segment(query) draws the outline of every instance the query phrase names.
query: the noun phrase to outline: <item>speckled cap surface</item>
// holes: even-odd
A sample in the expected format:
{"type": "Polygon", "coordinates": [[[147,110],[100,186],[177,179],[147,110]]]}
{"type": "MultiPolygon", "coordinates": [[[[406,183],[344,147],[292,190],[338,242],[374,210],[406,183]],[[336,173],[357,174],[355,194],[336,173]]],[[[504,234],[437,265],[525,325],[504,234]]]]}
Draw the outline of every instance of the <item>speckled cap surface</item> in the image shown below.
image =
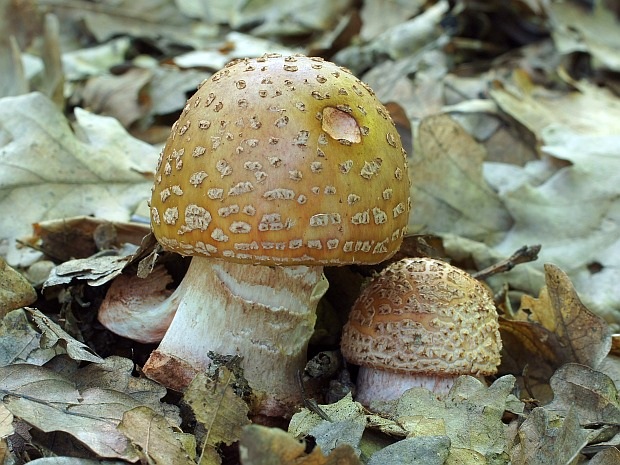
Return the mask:
{"type": "Polygon", "coordinates": [[[295,265],[378,263],[391,256],[400,246],[407,222],[410,205],[406,155],[391,117],[369,88],[345,69],[317,57],[266,55],[260,58],[234,61],[206,80],[189,100],[179,119],[174,125],[159,159],[151,201],[151,222],[155,236],[165,248],[182,254],[224,258],[243,263],[295,265]]]}
{"type": "Polygon", "coordinates": [[[343,331],[341,346],[343,355],[350,363],[391,372],[448,375],[486,375],[495,373],[500,361],[501,343],[497,313],[489,291],[479,282],[464,271],[438,260],[427,258],[408,258],[391,264],[366,286],[354,305],[343,331]]]}

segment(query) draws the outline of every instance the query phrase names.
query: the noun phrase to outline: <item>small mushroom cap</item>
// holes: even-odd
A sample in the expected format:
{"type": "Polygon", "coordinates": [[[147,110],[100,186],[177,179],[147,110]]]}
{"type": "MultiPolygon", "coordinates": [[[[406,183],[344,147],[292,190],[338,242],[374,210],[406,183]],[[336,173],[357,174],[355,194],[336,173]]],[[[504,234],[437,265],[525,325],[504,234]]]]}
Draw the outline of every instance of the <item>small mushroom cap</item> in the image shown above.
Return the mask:
{"type": "Polygon", "coordinates": [[[495,373],[500,361],[501,344],[497,313],[492,299],[486,287],[465,272],[442,261],[426,258],[408,258],[394,263],[385,269],[365,287],[352,309],[349,319],[344,328],[341,345],[343,355],[350,363],[387,371],[405,373],[438,374],[448,376],[465,374],[484,375],[495,373]]]}
{"type": "Polygon", "coordinates": [[[378,263],[393,255],[400,246],[407,222],[410,202],[406,155],[391,117],[370,88],[345,69],[317,57],[267,55],[260,58],[234,61],[205,81],[188,102],[178,121],[174,124],[158,164],[151,201],[151,223],[155,236],[165,248],[182,254],[215,257],[243,263],[302,265],[378,263]]]}

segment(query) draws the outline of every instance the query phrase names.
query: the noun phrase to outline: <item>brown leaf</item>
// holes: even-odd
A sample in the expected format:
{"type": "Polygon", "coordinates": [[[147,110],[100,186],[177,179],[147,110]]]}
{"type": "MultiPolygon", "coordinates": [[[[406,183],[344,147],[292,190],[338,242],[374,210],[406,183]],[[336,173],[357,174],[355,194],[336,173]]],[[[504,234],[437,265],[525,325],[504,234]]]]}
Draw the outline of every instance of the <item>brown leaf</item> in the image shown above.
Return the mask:
{"type": "Polygon", "coordinates": [[[247,417],[249,409],[246,403],[236,395],[233,388],[236,378],[232,372],[222,365],[213,377],[209,377],[206,373],[199,373],[190,384],[184,394],[184,401],[191,407],[197,420],[204,425],[206,432],[203,449],[205,454],[212,455],[218,445],[222,443],[229,445],[238,440],[241,435],[242,427],[250,423],[247,417]]]}
{"type": "Polygon", "coordinates": [[[5,260],[0,257],[0,317],[2,317],[12,310],[31,304],[36,300],[37,296],[35,291],[32,286],[23,276],[8,265],[5,260]]]}
{"type": "Polygon", "coordinates": [[[522,374],[523,387],[533,396],[542,402],[551,401],[551,392],[548,385],[549,379],[558,368],[567,363],[578,363],[594,368],[600,364],[611,348],[611,332],[605,321],[593,313],[583,305],[566,274],[554,265],[545,264],[546,287],[542,289],[538,299],[527,296],[522,297],[521,307],[515,316],[515,320],[502,319],[500,323],[503,345],[501,373],[522,374]]]}
{"type": "Polygon", "coordinates": [[[489,235],[510,228],[511,220],[496,194],[487,184],[483,177],[482,164],[485,157],[484,148],[459,125],[446,115],[425,117],[420,124],[414,146],[415,157],[409,162],[409,170],[412,186],[412,200],[415,206],[410,220],[414,230],[423,226],[425,230],[440,233],[448,232],[476,239],[489,240],[489,235]]]}
{"type": "Polygon", "coordinates": [[[145,463],[155,464],[195,465],[195,439],[189,435],[173,431],[165,418],[147,407],[137,407],[124,413],[122,420],[118,426],[118,430],[127,436],[138,451],[145,463]]]}
{"type": "Polygon", "coordinates": [[[582,365],[576,364],[566,364],[556,371],[550,381],[554,394],[554,400],[545,407],[548,411],[552,411],[564,416],[572,407],[577,414],[582,425],[599,423],[610,424],[620,424],[620,405],[617,388],[611,378],[604,374],[582,365]]]}
{"type": "Polygon", "coordinates": [[[569,464],[587,443],[588,431],[580,428],[577,416],[573,410],[569,411],[560,428],[552,426],[546,410],[542,408],[536,408],[521,426],[518,433],[518,442],[511,452],[512,465],[536,465],[559,464],[569,464]]]}
{"type": "Polygon", "coordinates": [[[350,446],[342,445],[334,449],[327,457],[323,455],[319,447],[315,447],[311,453],[305,454],[305,444],[295,439],[289,434],[276,428],[269,428],[258,425],[249,425],[244,428],[240,440],[240,453],[242,465],[360,465],[361,463],[350,446]]]}

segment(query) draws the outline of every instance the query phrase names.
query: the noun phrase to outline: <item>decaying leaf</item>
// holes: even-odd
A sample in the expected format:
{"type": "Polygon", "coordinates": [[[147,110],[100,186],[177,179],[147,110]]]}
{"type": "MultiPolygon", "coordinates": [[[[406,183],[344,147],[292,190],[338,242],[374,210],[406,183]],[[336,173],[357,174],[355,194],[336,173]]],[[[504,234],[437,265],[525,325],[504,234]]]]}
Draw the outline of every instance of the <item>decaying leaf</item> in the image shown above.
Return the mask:
{"type": "Polygon", "coordinates": [[[88,389],[102,388],[107,390],[118,391],[131,397],[141,405],[146,406],[157,413],[165,416],[170,424],[179,425],[181,421],[177,407],[161,402],[167,391],[163,386],[145,377],[138,377],[131,375],[134,368],[133,362],[129,359],[116,356],[106,357],[103,363],[91,364],[79,369],[72,378],[76,386],[80,391],[88,389]]]}
{"type": "Polygon", "coordinates": [[[78,341],[67,333],[57,324],[38,310],[33,308],[26,308],[26,310],[37,325],[42,334],[40,342],[42,348],[54,348],[59,353],[66,352],[73,360],[93,362],[94,363],[102,363],[104,360],[97,355],[86,345],[78,341]]]}
{"type": "Polygon", "coordinates": [[[243,428],[239,446],[242,465],[360,465],[361,463],[352,448],[347,445],[341,445],[334,449],[327,457],[321,452],[320,447],[315,447],[309,454],[305,454],[305,444],[295,439],[289,434],[281,430],[257,425],[251,425],[243,428]]]}
{"type": "Polygon", "coordinates": [[[12,310],[31,304],[36,300],[37,295],[31,284],[19,273],[9,266],[4,259],[0,258],[0,319],[12,310]]]}
{"type": "Polygon", "coordinates": [[[295,437],[304,437],[309,435],[314,437],[318,446],[327,454],[338,446],[347,443],[359,455],[360,451],[359,444],[367,423],[365,410],[361,404],[353,401],[350,393],[336,403],[319,406],[326,416],[331,420],[326,420],[313,411],[306,409],[292,416],[288,430],[295,437]]]}
{"type": "Polygon", "coordinates": [[[17,363],[26,363],[36,365],[43,365],[57,355],[53,348],[43,348],[40,343],[41,335],[30,324],[28,320],[24,309],[19,309],[7,314],[0,322],[0,366],[5,366],[17,363]]]}
{"type": "Polygon", "coordinates": [[[15,431],[13,427],[13,416],[11,413],[4,405],[0,405],[0,439],[4,439],[9,436],[13,434],[15,431]]]}
{"type": "MultiPolygon", "coordinates": [[[[451,454],[451,440],[446,436],[437,435],[439,436],[426,436],[406,438],[384,448],[373,454],[367,465],[400,465],[404,464],[413,465],[443,465],[451,454]]],[[[464,465],[475,464],[462,460],[452,462],[464,465]]],[[[475,463],[484,463],[484,457],[481,457],[482,461],[475,463]]]]}
{"type": "Polygon", "coordinates": [[[427,117],[421,122],[416,139],[414,151],[416,155],[409,163],[409,169],[412,186],[412,200],[416,206],[412,211],[409,225],[415,230],[421,227],[434,233],[449,233],[462,235],[473,239],[490,240],[493,234],[509,229],[512,221],[497,196],[486,183],[482,174],[482,164],[485,155],[483,147],[478,143],[447,115],[427,117]]]}
{"type": "Polygon", "coordinates": [[[47,368],[21,364],[0,368],[0,389],[5,407],[15,416],[44,432],[63,431],[76,438],[101,457],[121,458],[132,461],[139,459],[136,452],[123,435],[115,429],[124,411],[138,406],[137,402],[130,397],[111,391],[93,391],[80,394],[73,383],[65,377],[47,368]]]}
{"type": "Polygon", "coordinates": [[[445,399],[439,399],[431,392],[422,388],[415,388],[405,392],[395,405],[390,415],[407,430],[409,437],[446,436],[450,439],[451,445],[450,450],[458,453],[457,449],[470,450],[489,460],[493,457],[498,457],[507,452],[507,439],[502,422],[502,418],[510,403],[514,406],[512,393],[515,381],[513,376],[507,375],[496,380],[491,386],[487,387],[475,378],[467,376],[459,377],[445,399]]]}
{"type": "Polygon", "coordinates": [[[560,426],[553,426],[547,412],[544,408],[535,408],[519,429],[517,438],[518,442],[511,451],[512,465],[536,465],[559,464],[570,464],[580,451],[587,444],[588,432],[581,428],[576,413],[571,409],[560,426]]]}
{"type": "Polygon", "coordinates": [[[145,463],[161,465],[173,464],[178,465],[196,465],[195,452],[196,448],[195,437],[191,435],[172,430],[165,418],[147,407],[137,407],[125,412],[118,426],[118,430],[128,437],[145,463]]]}
{"type": "Polygon", "coordinates": [[[582,304],[567,275],[556,266],[547,263],[545,267],[547,285],[541,292],[538,299],[524,296],[515,320],[502,319],[500,329],[504,347],[500,372],[507,373],[523,373],[523,388],[531,395],[544,403],[552,399],[548,383],[555,370],[566,363],[578,363],[595,368],[600,364],[610,350],[611,344],[611,331],[602,319],[591,312],[582,304]]]}
{"type": "MultiPolygon", "coordinates": [[[[151,172],[156,163],[157,153],[155,148],[129,136],[116,120],[91,114],[83,110],[76,110],[76,124],[72,130],[64,115],[42,94],[33,93],[21,96],[0,99],[0,126],[4,135],[0,144],[0,206],[7,220],[0,223],[0,238],[11,239],[28,235],[32,224],[38,221],[86,214],[114,220],[128,220],[133,208],[147,197],[151,179],[142,174],[151,172]],[[43,163],[45,170],[39,169],[43,163]]],[[[7,254],[9,263],[17,262],[24,252],[11,247],[7,254]]]]}
{"type": "MultiPolygon", "coordinates": [[[[224,366],[220,366],[213,377],[209,377],[205,372],[197,375],[188,387],[184,394],[184,402],[190,406],[196,418],[206,429],[203,447],[203,454],[212,457],[218,461],[210,461],[206,463],[221,463],[217,455],[216,447],[221,444],[229,445],[238,440],[241,435],[242,428],[250,423],[248,416],[249,408],[245,401],[236,395],[232,385],[237,381],[234,374],[224,366]]],[[[200,463],[205,463],[203,456],[200,463]]]]}
{"type": "Polygon", "coordinates": [[[618,397],[618,389],[614,383],[609,377],[586,366],[573,363],[569,363],[558,369],[551,378],[550,385],[554,395],[553,401],[544,407],[547,411],[566,416],[571,408],[576,413],[582,425],[595,424],[613,424],[620,425],[620,401],[618,397]]]}

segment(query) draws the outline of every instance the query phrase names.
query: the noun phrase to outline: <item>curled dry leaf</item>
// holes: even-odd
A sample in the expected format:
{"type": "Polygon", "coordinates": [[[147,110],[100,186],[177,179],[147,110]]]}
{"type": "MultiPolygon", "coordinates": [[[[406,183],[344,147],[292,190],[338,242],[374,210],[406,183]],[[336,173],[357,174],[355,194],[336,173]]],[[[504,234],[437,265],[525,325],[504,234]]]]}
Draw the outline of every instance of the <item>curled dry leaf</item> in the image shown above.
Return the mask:
{"type": "Polygon", "coordinates": [[[86,345],[78,341],[67,333],[57,324],[38,310],[33,308],[25,308],[37,325],[42,334],[40,342],[42,348],[54,348],[59,353],[66,353],[72,360],[85,361],[96,363],[102,363],[104,360],[97,355],[86,345]]]}
{"type": "Polygon", "coordinates": [[[17,363],[26,363],[34,365],[42,365],[52,359],[56,354],[56,350],[52,348],[42,348],[40,342],[42,336],[33,328],[29,322],[24,309],[18,309],[7,314],[0,322],[0,367],[6,366],[17,363]]]}
{"type": "Polygon", "coordinates": [[[565,363],[579,363],[596,369],[611,349],[611,331],[603,319],[594,314],[582,304],[567,275],[554,265],[546,264],[545,269],[546,287],[542,289],[538,299],[527,296],[522,297],[521,307],[513,320],[504,319],[500,321],[500,330],[504,345],[500,373],[522,373],[522,387],[532,396],[543,402],[551,400],[551,394],[548,383],[554,372],[565,363]]]}
{"type": "Polygon", "coordinates": [[[5,260],[0,257],[0,318],[12,310],[31,304],[36,300],[37,295],[31,284],[19,273],[8,265],[5,260]]]}

